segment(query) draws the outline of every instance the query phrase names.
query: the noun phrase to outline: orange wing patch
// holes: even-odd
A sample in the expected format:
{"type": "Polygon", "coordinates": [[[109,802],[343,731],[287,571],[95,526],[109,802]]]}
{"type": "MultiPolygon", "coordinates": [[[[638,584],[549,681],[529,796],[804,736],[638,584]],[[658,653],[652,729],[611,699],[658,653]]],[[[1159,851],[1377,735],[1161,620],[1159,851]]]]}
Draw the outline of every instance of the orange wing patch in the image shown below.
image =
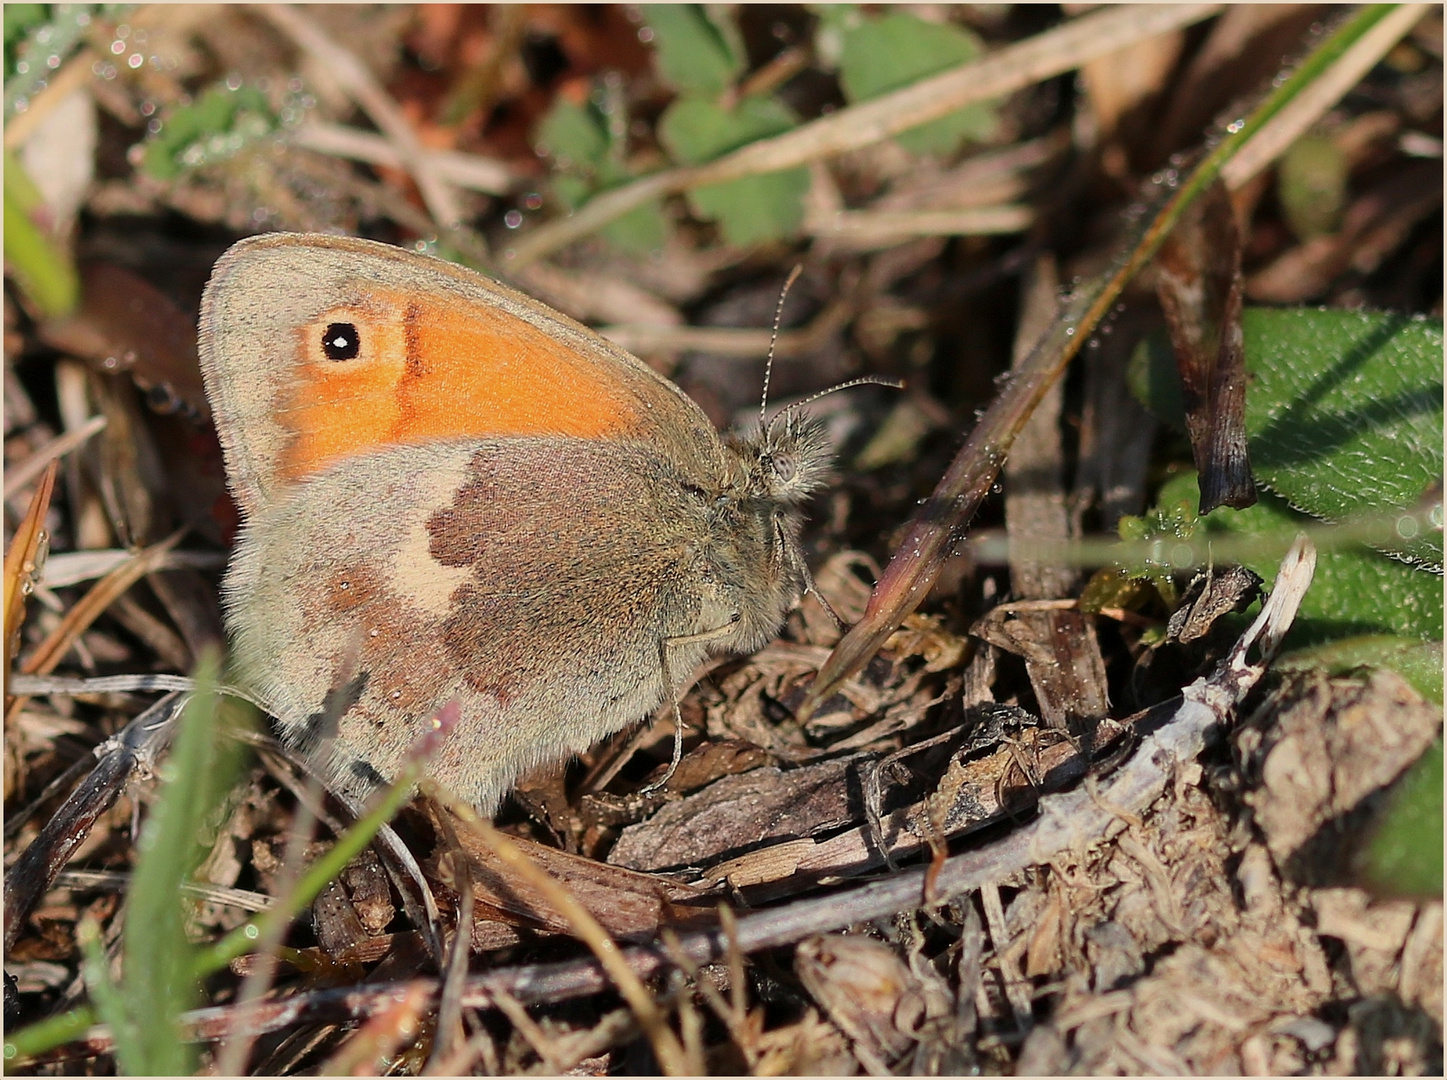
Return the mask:
{"type": "Polygon", "coordinates": [[[381,446],[469,436],[569,435],[596,439],[633,427],[637,416],[624,386],[610,379],[603,359],[586,356],[500,308],[459,300],[447,303],[368,286],[364,300],[331,309],[297,332],[298,363],[277,418],[294,433],[281,464],[281,475],[292,481],[322,470],[335,461],[381,446]]]}

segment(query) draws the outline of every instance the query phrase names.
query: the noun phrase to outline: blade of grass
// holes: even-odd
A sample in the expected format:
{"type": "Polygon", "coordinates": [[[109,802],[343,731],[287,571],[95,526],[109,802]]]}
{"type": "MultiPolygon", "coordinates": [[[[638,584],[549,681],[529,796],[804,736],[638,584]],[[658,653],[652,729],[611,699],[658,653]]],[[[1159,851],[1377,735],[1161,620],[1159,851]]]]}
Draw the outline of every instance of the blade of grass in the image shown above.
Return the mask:
{"type": "Polygon", "coordinates": [[[1273,162],[1366,74],[1421,18],[1431,5],[1421,4],[1401,4],[1390,10],[1377,6],[1382,16],[1347,49],[1342,52],[1332,67],[1281,110],[1270,125],[1260,131],[1223,166],[1222,177],[1228,188],[1236,190],[1273,162]]]}
{"type": "Polygon", "coordinates": [[[110,977],[109,964],[101,939],[100,929],[92,917],[84,917],[76,927],[76,939],[82,955],[82,977],[96,1010],[110,1027],[114,1041],[114,1053],[121,1067],[135,1075],[145,1075],[135,1071],[145,1060],[133,1010],[128,1004],[127,995],[110,977]]]}
{"type": "Polygon", "coordinates": [[[238,743],[218,737],[216,719],[220,657],[213,653],[204,656],[196,674],[197,689],[186,705],[172,753],[161,770],[163,787],[138,842],[140,852],[126,905],[123,989],[136,1027],[139,1059],[120,1063],[132,1075],[177,1075],[194,1071],[194,1054],[181,1037],[178,1016],[195,1003],[200,991],[193,974],[195,949],[187,939],[181,886],[192,874],[210,845],[204,841],[208,829],[236,774],[238,743]]]}
{"type": "Polygon", "coordinates": [[[20,670],[25,674],[45,675],[52,671],[75,641],[114,601],[140,579],[155,569],[157,562],[165,556],[186,533],[184,526],[162,541],[139,552],[100,581],[79,601],[74,605],[51,633],[23,662],[20,670]]]}
{"type": "Polygon", "coordinates": [[[69,314],[78,304],[80,291],[79,278],[69,254],[39,227],[27,211],[33,186],[18,163],[6,153],[3,188],[4,258],[7,274],[13,277],[24,295],[43,317],[57,317],[69,314]]]}

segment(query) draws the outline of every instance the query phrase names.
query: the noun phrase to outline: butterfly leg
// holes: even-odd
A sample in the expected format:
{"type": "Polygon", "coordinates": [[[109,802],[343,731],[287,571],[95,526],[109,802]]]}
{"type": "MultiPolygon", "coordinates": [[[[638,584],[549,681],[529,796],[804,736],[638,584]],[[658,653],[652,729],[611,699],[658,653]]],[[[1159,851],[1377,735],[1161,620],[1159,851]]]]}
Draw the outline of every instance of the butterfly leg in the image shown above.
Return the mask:
{"type": "Polygon", "coordinates": [[[671,779],[681,760],[683,725],[680,706],[670,673],[669,654],[670,649],[707,644],[720,640],[731,635],[740,619],[739,613],[735,613],[728,624],[713,629],[693,634],[662,638],[659,643],[659,655],[665,699],[671,702],[674,711],[675,731],[673,754],[670,766],[662,778],[642,789],[641,794],[648,794],[660,789],[671,779]]]}
{"type": "Polygon", "coordinates": [[[839,616],[825,596],[818,588],[806,563],[801,557],[799,561],[799,567],[803,577],[804,587],[803,591],[805,595],[812,593],[825,613],[833,622],[840,632],[846,631],[848,627],[844,620],[839,616]]]}

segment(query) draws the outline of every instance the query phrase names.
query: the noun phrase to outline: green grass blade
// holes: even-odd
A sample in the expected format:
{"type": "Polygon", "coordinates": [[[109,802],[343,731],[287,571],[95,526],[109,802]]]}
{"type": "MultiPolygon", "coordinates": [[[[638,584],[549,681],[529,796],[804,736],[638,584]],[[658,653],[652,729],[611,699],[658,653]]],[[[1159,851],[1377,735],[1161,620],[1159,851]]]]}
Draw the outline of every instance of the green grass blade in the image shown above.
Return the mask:
{"type": "Polygon", "coordinates": [[[235,744],[218,737],[216,718],[219,662],[215,656],[204,657],[196,676],[197,690],[186,704],[171,755],[161,770],[163,787],[139,840],[139,854],[127,903],[124,988],[138,1031],[140,1060],[121,1064],[132,1074],[179,1075],[194,1071],[194,1052],[181,1038],[178,1016],[196,1003],[200,992],[194,976],[196,948],[188,942],[181,886],[190,877],[208,849],[206,834],[235,774],[235,744]]]}

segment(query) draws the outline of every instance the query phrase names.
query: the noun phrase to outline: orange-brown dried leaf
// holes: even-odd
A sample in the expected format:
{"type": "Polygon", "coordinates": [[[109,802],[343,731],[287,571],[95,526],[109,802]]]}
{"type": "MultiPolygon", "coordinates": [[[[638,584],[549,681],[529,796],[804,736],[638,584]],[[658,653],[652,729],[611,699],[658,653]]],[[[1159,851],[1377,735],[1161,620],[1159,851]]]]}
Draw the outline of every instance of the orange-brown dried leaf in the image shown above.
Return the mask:
{"type": "Polygon", "coordinates": [[[46,556],[48,540],[44,524],[53,493],[59,462],[51,463],[37,485],[26,512],[7,549],[4,561],[4,671],[10,671],[13,659],[18,648],[20,631],[23,624],[26,599],[32,590],[46,556]]]}
{"type": "Polygon", "coordinates": [[[78,638],[111,604],[137,581],[151,571],[161,559],[184,535],[184,529],[174,533],[165,540],[142,551],[102,579],[76,604],[68,611],[60,623],[21,665],[21,671],[27,674],[49,674],[78,638]]]}

